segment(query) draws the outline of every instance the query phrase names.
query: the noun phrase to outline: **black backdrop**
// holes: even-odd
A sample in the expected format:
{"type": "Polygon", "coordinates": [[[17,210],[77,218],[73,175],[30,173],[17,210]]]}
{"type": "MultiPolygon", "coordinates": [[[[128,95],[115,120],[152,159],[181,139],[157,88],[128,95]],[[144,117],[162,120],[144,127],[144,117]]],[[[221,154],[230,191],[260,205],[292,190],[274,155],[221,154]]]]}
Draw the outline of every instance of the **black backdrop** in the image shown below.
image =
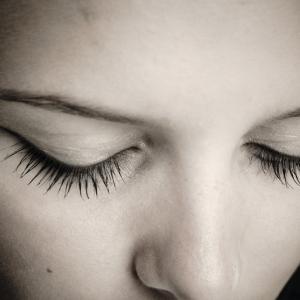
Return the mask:
{"type": "Polygon", "coordinates": [[[279,300],[300,300],[300,266],[298,269],[290,280],[285,287],[278,298],[276,299],[279,300]]]}

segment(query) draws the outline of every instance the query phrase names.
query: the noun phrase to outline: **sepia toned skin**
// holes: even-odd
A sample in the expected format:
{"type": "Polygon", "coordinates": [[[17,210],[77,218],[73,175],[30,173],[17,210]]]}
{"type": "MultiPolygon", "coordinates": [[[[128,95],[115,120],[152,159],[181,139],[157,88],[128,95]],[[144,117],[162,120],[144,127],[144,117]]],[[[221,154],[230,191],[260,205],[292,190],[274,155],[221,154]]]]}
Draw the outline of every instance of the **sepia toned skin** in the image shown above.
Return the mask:
{"type": "Polygon", "coordinates": [[[232,299],[275,299],[298,266],[300,259],[300,188],[288,174],[288,186],[280,181],[271,171],[263,172],[260,162],[253,158],[253,152],[247,143],[255,142],[292,156],[300,157],[300,117],[287,114],[300,108],[300,4],[298,0],[228,1],[190,0],[140,1],[2,0],[0,4],[0,85],[2,98],[0,104],[0,269],[3,291],[12,299],[126,299],[130,300],[163,299],[195,300],[232,299]],[[85,166],[100,162],[122,151],[128,153],[121,166],[124,170],[123,180],[118,176],[115,188],[111,185],[108,192],[102,184],[97,197],[92,188],[80,195],[78,186],[74,185],[66,197],[57,184],[46,194],[47,185],[27,184],[37,172],[36,168],[21,179],[22,167],[14,172],[22,157],[22,152],[4,159],[15,150],[20,135],[42,151],[67,164],[85,166]],[[84,116],[57,105],[58,101],[88,109],[89,113],[84,116]],[[18,91],[20,97],[6,97],[8,91],[18,91]],[[49,105],[39,106],[46,99],[58,100],[49,105]]]}

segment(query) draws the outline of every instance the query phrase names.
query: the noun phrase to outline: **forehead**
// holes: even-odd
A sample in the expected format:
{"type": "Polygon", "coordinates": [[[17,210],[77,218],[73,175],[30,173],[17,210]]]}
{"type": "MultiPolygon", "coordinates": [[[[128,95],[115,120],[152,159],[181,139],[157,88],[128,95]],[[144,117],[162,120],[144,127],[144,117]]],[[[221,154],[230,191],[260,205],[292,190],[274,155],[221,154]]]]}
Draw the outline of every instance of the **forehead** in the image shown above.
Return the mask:
{"type": "Polygon", "coordinates": [[[257,116],[271,110],[287,109],[288,105],[296,105],[300,94],[298,80],[300,73],[300,4],[298,0],[229,1],[187,0],[146,1],[128,0],[116,1],[20,0],[1,0],[1,55],[0,72],[5,75],[0,78],[0,86],[66,94],[74,97],[74,101],[90,101],[94,104],[98,102],[116,109],[125,109],[135,114],[163,117],[186,113],[199,119],[228,110],[233,111],[238,109],[243,120],[250,115],[257,116]]]}

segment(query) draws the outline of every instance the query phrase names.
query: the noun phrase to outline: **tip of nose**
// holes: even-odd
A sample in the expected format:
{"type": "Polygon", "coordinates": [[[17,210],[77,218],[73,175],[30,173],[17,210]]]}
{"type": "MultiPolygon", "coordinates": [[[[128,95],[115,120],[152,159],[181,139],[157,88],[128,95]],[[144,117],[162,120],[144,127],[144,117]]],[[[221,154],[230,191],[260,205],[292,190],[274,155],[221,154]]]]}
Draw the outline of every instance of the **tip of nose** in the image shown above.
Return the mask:
{"type": "Polygon", "coordinates": [[[174,256],[174,252],[169,252],[168,256],[163,256],[164,260],[160,259],[158,255],[154,252],[148,251],[137,256],[135,263],[136,270],[138,279],[142,282],[144,286],[160,293],[165,292],[165,299],[192,300],[220,300],[218,299],[227,300],[236,299],[235,294],[237,291],[237,279],[239,279],[239,265],[237,261],[233,259],[229,260],[221,255],[215,255],[205,256],[205,260],[199,256],[188,255],[188,257],[174,256]]]}

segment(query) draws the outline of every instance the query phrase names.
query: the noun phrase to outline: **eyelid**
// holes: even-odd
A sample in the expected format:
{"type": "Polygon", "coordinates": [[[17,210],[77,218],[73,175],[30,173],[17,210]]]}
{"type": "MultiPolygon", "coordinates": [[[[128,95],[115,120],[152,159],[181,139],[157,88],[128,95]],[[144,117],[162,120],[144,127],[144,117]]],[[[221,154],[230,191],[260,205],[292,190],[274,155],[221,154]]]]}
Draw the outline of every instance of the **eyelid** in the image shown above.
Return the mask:
{"type": "Polygon", "coordinates": [[[280,153],[292,156],[300,156],[300,117],[295,119],[275,120],[268,121],[262,124],[251,129],[245,137],[245,141],[253,142],[259,144],[266,145],[280,153]]]}
{"type": "Polygon", "coordinates": [[[78,167],[85,167],[95,165],[122,151],[132,148],[141,149],[146,150],[148,146],[146,138],[141,135],[132,135],[132,139],[130,136],[126,137],[122,140],[116,142],[116,140],[109,144],[106,142],[105,147],[97,145],[92,145],[87,148],[78,148],[75,146],[66,146],[54,144],[46,144],[40,141],[36,141],[36,139],[28,138],[10,129],[4,128],[4,130],[16,138],[33,147],[42,152],[43,154],[48,156],[52,159],[62,163],[69,166],[78,167]]]}
{"type": "Polygon", "coordinates": [[[64,186],[64,198],[68,195],[73,185],[77,185],[81,198],[84,190],[87,198],[90,198],[89,194],[92,188],[97,197],[102,185],[110,193],[110,186],[116,187],[119,178],[124,182],[124,178],[132,175],[142,164],[144,160],[144,156],[140,154],[132,156],[132,152],[141,153],[137,148],[126,149],[105,160],[94,165],[84,166],[76,166],[68,165],[49,156],[21,137],[19,138],[17,133],[16,137],[20,142],[14,145],[19,145],[19,148],[5,158],[8,159],[22,152],[23,156],[16,168],[17,171],[23,165],[25,165],[20,176],[22,178],[26,176],[34,170],[37,169],[35,176],[30,180],[29,184],[37,181],[36,185],[42,185],[47,182],[49,184],[46,192],[50,191],[57,183],[59,187],[59,193],[64,186]],[[129,156],[129,150],[131,154],[129,156]]]}
{"type": "Polygon", "coordinates": [[[127,148],[144,140],[144,134],[150,130],[144,125],[122,124],[105,120],[99,120],[82,118],[72,115],[67,115],[62,118],[51,112],[46,111],[42,113],[38,113],[35,108],[31,108],[25,109],[17,105],[15,110],[10,107],[8,110],[0,111],[0,126],[7,128],[14,132],[18,133],[49,155],[58,158],[71,164],[80,164],[87,165],[107,158],[120,150],[127,148]]]}
{"type": "Polygon", "coordinates": [[[258,149],[269,152],[269,153],[275,157],[285,157],[291,159],[299,159],[300,161],[300,157],[293,155],[288,154],[277,150],[265,144],[260,143],[256,142],[249,142],[243,145],[247,147],[248,148],[254,150],[254,151],[258,149]]]}
{"type": "MultiPolygon", "coordinates": [[[[69,164],[53,156],[50,155],[52,154],[47,153],[31,142],[27,140],[27,139],[15,132],[9,130],[7,131],[19,140],[18,144],[23,145],[24,145],[24,148],[31,148],[40,153],[41,155],[46,157],[50,159],[51,160],[66,166],[74,168],[79,167],[83,167],[83,168],[91,166],[91,165],[84,166],[80,166],[69,164]]],[[[15,153],[14,151],[13,153],[7,156],[6,158],[8,158],[14,155],[15,153]]],[[[95,165],[97,164],[96,162],[95,165]]]]}

